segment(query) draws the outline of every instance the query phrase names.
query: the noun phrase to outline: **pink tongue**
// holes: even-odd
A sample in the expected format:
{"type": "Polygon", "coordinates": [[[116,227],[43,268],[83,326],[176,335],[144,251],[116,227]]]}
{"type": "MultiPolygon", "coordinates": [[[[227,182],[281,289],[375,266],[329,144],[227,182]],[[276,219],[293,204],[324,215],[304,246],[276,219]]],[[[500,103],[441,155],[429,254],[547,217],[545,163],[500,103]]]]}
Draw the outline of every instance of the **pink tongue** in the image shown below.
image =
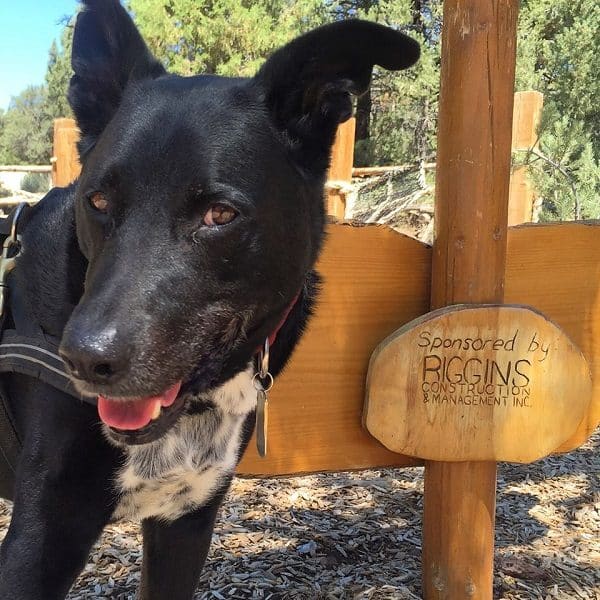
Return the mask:
{"type": "Polygon", "coordinates": [[[113,399],[102,396],[98,396],[98,412],[102,421],[111,427],[123,430],[137,430],[147,425],[152,419],[156,406],[167,407],[173,404],[179,392],[182,382],[180,381],[157,396],[127,399],[113,399]]]}

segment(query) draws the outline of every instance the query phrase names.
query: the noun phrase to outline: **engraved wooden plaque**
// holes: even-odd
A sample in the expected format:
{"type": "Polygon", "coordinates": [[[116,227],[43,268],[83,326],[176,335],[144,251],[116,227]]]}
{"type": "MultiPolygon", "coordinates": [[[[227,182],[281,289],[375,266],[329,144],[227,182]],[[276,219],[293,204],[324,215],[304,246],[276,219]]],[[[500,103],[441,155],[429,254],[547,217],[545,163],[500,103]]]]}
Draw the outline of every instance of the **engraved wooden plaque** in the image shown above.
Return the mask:
{"type": "Polygon", "coordinates": [[[442,461],[507,461],[525,463],[547,456],[573,435],[590,407],[592,390],[590,370],[584,356],[562,330],[539,313],[527,307],[507,305],[458,305],[437,310],[409,323],[384,340],[374,351],[369,365],[363,423],[370,433],[392,451],[429,460],[442,461]]]}

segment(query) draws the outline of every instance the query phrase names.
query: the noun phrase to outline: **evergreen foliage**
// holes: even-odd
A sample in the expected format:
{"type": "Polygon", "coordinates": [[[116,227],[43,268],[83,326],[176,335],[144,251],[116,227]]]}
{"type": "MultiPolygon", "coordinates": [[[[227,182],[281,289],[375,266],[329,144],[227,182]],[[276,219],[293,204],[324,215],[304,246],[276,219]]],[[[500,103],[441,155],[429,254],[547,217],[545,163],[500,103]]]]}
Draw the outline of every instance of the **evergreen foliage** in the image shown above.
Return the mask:
{"type": "Polygon", "coordinates": [[[21,189],[27,192],[34,193],[43,193],[47,192],[49,188],[48,182],[48,176],[42,173],[27,173],[23,178],[20,185],[21,189]]]}
{"type": "Polygon", "coordinates": [[[45,78],[47,93],[46,110],[49,117],[53,119],[72,116],[71,110],[67,100],[66,93],[72,73],[70,61],[74,27],[72,23],[67,23],[64,28],[59,47],[54,40],[49,51],[49,57],[48,66],[45,78]]]}
{"type": "Polygon", "coordinates": [[[521,90],[534,89],[544,93],[544,112],[539,134],[539,150],[515,158],[528,165],[537,190],[544,199],[542,214],[544,220],[568,220],[583,218],[600,218],[600,77],[600,4],[595,0],[523,0],[520,14],[516,88],[521,90]]]}
{"type": "Polygon", "coordinates": [[[129,0],[129,5],[134,15],[138,26],[151,49],[165,64],[169,71],[185,75],[207,73],[228,76],[249,76],[255,73],[267,55],[296,35],[330,20],[331,16],[322,0],[170,0],[166,1],[146,0],[129,0]]]}
{"type": "MultiPolygon", "coordinates": [[[[399,28],[420,40],[423,56],[419,65],[400,76],[375,69],[371,90],[357,101],[357,140],[355,158],[356,165],[403,164],[435,161],[441,42],[442,0],[128,0],[128,5],[151,49],[171,71],[182,74],[212,73],[229,76],[251,76],[270,52],[302,32],[335,19],[361,17],[399,28]]],[[[540,90],[544,95],[544,111],[537,148],[515,155],[515,162],[528,165],[538,193],[544,198],[542,219],[600,218],[600,34],[600,4],[595,0],[522,0],[520,12],[516,90],[540,90]]],[[[51,150],[52,119],[71,115],[65,95],[71,73],[69,61],[73,25],[66,24],[60,46],[51,45],[45,86],[29,88],[14,99],[7,113],[0,112],[0,162],[47,163],[51,150]]]]}
{"type": "Polygon", "coordinates": [[[3,117],[2,134],[0,138],[0,162],[15,164],[23,163],[38,164],[48,164],[50,156],[50,131],[53,123],[46,113],[46,90],[44,86],[29,86],[18,96],[12,100],[10,107],[3,117]]]}

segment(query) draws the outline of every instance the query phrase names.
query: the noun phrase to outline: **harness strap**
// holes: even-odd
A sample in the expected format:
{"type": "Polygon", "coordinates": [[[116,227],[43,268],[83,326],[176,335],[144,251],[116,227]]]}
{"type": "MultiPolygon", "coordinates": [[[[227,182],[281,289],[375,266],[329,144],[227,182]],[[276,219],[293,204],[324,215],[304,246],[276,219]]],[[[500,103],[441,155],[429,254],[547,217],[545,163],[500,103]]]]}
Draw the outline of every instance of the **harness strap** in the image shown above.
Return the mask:
{"type": "Polygon", "coordinates": [[[0,342],[0,372],[15,372],[36,378],[68,394],[91,404],[97,405],[97,399],[93,397],[80,396],[66,372],[64,364],[58,353],[59,341],[48,336],[32,338],[18,333],[14,330],[4,330],[0,342]]]}
{"type": "MultiPolygon", "coordinates": [[[[16,372],[39,380],[70,395],[96,405],[95,398],[81,396],[75,389],[65,370],[64,364],[58,353],[58,340],[40,334],[34,338],[18,334],[14,329],[2,330],[0,341],[0,373],[16,372]]],[[[7,498],[13,497],[16,468],[22,446],[15,424],[5,383],[0,380],[0,455],[2,459],[0,469],[0,496],[7,498]]]]}
{"type": "Polygon", "coordinates": [[[0,217],[0,238],[4,239],[5,238],[11,235],[13,225],[14,217],[17,211],[18,206],[11,210],[7,217],[0,217]]]}
{"type": "Polygon", "coordinates": [[[0,381],[0,454],[4,458],[4,462],[8,467],[8,474],[4,468],[0,468],[0,494],[5,498],[12,498],[14,482],[14,476],[16,472],[17,463],[21,448],[21,442],[17,433],[4,384],[0,381]]]}
{"type": "MultiPolygon", "coordinates": [[[[0,495],[5,498],[13,498],[16,469],[22,445],[17,432],[6,388],[4,382],[0,380],[0,455],[3,459],[0,463],[0,495]]],[[[0,239],[2,243],[2,254],[0,260],[0,331],[4,329],[5,319],[4,302],[6,291],[6,278],[14,259],[10,254],[10,248],[5,248],[5,241],[11,239],[16,239],[14,221],[16,216],[20,214],[23,206],[14,208],[8,218],[0,218],[0,239]]]]}
{"type": "MultiPolygon", "coordinates": [[[[15,259],[20,251],[20,237],[17,230],[19,217],[28,210],[26,205],[18,205],[7,218],[0,218],[0,237],[2,248],[0,259],[0,373],[16,372],[35,378],[70,395],[92,404],[96,404],[95,398],[82,397],[74,387],[65,370],[64,364],[58,353],[59,340],[45,334],[35,326],[32,327],[13,305],[11,313],[12,319],[7,318],[5,305],[8,277],[15,264],[15,259]],[[25,334],[20,334],[14,329],[4,328],[12,321],[21,325],[25,334]]],[[[0,458],[0,496],[7,498],[13,497],[16,470],[22,446],[12,412],[5,381],[0,380],[0,458]]]]}

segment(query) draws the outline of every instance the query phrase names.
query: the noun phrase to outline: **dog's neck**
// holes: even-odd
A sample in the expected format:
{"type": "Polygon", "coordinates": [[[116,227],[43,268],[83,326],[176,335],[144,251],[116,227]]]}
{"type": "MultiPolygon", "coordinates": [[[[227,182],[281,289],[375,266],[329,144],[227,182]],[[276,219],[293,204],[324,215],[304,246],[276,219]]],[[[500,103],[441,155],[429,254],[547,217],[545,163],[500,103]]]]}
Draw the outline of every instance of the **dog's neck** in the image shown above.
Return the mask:
{"type": "Polygon", "coordinates": [[[281,321],[269,337],[270,353],[269,371],[274,376],[278,375],[285,366],[306,327],[307,322],[313,310],[320,283],[319,276],[314,270],[307,274],[303,286],[282,317],[281,321]]]}

